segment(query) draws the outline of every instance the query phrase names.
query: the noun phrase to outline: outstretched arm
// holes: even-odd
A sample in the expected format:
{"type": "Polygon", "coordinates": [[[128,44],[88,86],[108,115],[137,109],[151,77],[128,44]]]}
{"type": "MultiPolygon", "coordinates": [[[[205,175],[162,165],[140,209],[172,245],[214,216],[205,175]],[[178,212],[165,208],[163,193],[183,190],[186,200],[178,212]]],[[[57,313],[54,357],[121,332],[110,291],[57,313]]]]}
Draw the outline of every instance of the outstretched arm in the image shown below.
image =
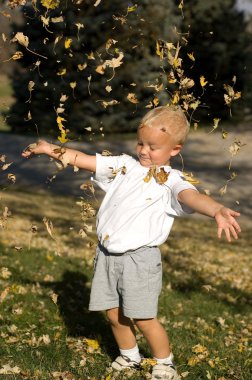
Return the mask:
{"type": "Polygon", "coordinates": [[[231,235],[234,239],[238,239],[238,233],[241,232],[241,228],[235,218],[240,216],[241,214],[231,209],[227,208],[210,197],[204,194],[202,194],[190,189],[182,191],[178,194],[178,200],[182,203],[191,208],[197,212],[201,214],[215,218],[217,225],[217,234],[220,239],[223,231],[224,231],[227,239],[230,243],[231,239],[231,235]]]}
{"type": "Polygon", "coordinates": [[[29,158],[33,154],[45,154],[53,158],[61,161],[65,163],[79,168],[88,170],[92,172],[96,171],[96,155],[89,155],[84,153],[77,150],[72,149],[63,147],[53,144],[51,144],[44,140],[39,140],[37,143],[31,144],[22,152],[22,157],[29,158]]]}

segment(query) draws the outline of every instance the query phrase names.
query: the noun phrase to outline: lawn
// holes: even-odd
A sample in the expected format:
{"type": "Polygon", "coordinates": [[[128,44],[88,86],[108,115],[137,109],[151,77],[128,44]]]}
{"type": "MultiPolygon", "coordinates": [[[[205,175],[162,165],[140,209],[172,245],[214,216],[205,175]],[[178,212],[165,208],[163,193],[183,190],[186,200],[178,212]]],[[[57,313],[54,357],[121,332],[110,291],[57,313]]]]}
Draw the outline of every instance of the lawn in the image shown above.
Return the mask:
{"type": "MultiPolygon", "coordinates": [[[[78,232],[82,228],[81,209],[74,198],[41,193],[34,194],[15,190],[1,193],[2,223],[1,235],[0,292],[0,379],[35,379],[39,380],[54,379],[99,380],[128,379],[137,380],[149,378],[150,362],[146,361],[140,372],[130,372],[118,374],[111,372],[110,364],[117,352],[108,324],[103,313],[88,312],[88,302],[96,237],[93,229],[83,240],[78,232]],[[8,216],[4,207],[13,213],[8,216]]],[[[169,334],[179,373],[187,380],[247,380],[252,377],[251,368],[252,361],[249,343],[251,336],[251,302],[249,296],[251,292],[251,248],[252,238],[248,230],[242,233],[240,240],[230,244],[216,239],[214,221],[192,217],[176,221],[168,243],[162,246],[164,277],[162,294],[160,300],[159,317],[169,334]]],[[[143,338],[138,334],[140,348],[146,358],[150,358],[150,353],[143,338]]],[[[88,224],[94,226],[94,219],[89,219],[88,224]]]]}

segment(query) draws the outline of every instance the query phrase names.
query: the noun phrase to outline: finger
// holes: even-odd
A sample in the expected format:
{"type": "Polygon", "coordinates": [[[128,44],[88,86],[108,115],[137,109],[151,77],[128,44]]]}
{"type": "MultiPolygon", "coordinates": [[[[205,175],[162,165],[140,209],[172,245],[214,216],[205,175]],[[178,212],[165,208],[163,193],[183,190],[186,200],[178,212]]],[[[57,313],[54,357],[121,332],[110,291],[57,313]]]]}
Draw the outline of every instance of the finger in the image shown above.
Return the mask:
{"type": "Polygon", "coordinates": [[[231,243],[231,239],[230,232],[229,228],[226,228],[225,231],[226,237],[229,243],[230,241],[231,243]]]}
{"type": "Polygon", "coordinates": [[[223,230],[220,226],[217,231],[217,235],[219,239],[220,239],[222,235],[222,230],[223,230]]]}
{"type": "Polygon", "coordinates": [[[231,233],[235,240],[236,239],[237,240],[238,239],[238,235],[234,227],[232,225],[230,228],[231,233]]]}
{"type": "Polygon", "coordinates": [[[232,210],[232,211],[231,215],[234,216],[238,216],[236,217],[240,216],[240,213],[232,210]]]}
{"type": "Polygon", "coordinates": [[[233,225],[237,232],[241,232],[241,228],[239,224],[235,221],[233,224],[233,225]]]}

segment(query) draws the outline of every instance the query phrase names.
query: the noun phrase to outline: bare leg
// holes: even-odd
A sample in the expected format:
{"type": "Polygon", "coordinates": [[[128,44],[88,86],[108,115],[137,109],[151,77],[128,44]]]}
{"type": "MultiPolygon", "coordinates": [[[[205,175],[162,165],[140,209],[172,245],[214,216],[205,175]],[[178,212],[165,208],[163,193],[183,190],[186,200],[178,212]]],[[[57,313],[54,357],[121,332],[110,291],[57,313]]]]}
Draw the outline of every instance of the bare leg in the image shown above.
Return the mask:
{"type": "Polygon", "coordinates": [[[158,320],[156,318],[152,319],[148,319],[144,320],[136,319],[135,322],[136,326],[140,329],[148,343],[151,350],[153,356],[160,359],[168,357],[171,353],[170,349],[169,340],[167,334],[165,330],[158,320]]]}
{"type": "Polygon", "coordinates": [[[106,311],[107,317],[110,323],[112,330],[114,336],[119,348],[123,350],[127,350],[132,348],[136,346],[136,334],[134,326],[131,320],[123,315],[122,312],[121,308],[114,308],[106,311]]]}

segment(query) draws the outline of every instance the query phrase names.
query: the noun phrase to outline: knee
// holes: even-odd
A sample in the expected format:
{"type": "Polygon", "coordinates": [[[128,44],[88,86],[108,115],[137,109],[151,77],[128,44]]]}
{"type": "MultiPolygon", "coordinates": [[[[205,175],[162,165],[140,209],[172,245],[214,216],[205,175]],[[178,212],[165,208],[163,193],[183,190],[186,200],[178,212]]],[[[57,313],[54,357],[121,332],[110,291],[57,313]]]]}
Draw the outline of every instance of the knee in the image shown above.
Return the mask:
{"type": "Polygon", "coordinates": [[[119,313],[118,309],[110,309],[106,311],[107,318],[110,324],[110,325],[115,326],[117,326],[119,323],[119,313]]]}
{"type": "Polygon", "coordinates": [[[154,319],[134,319],[135,326],[136,325],[139,329],[140,331],[144,333],[146,330],[147,332],[154,319]]]}

